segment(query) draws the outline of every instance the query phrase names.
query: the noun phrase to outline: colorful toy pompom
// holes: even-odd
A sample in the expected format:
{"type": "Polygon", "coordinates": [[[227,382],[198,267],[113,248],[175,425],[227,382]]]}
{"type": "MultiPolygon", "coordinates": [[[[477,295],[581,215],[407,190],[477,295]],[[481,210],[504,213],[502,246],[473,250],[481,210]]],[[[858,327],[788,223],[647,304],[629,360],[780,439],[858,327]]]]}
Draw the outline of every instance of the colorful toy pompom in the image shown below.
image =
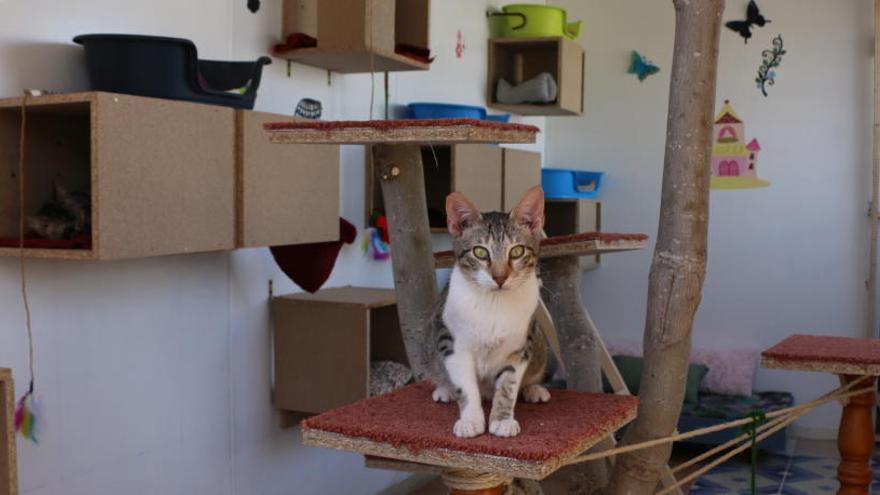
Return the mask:
{"type": "Polygon", "coordinates": [[[369,225],[364,234],[362,247],[365,253],[371,255],[373,259],[378,261],[387,260],[390,256],[390,242],[387,219],[382,213],[374,212],[371,217],[369,225]]]}
{"type": "Polygon", "coordinates": [[[15,425],[15,430],[20,433],[23,437],[37,444],[37,425],[36,404],[33,381],[31,381],[28,391],[20,398],[16,405],[14,421],[15,425]]]}

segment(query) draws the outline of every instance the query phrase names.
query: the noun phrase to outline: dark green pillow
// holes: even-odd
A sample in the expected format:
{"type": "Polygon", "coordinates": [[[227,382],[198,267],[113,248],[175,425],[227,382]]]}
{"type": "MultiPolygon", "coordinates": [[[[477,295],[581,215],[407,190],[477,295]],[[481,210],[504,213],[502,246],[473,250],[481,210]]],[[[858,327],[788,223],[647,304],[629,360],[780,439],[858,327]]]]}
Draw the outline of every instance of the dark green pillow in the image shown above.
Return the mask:
{"type": "MultiPolygon", "coordinates": [[[[613,360],[618,368],[627,387],[634,396],[638,394],[643,365],[643,359],[639,357],[623,356],[613,356],[613,360]]],[[[694,403],[698,401],[698,394],[700,385],[708,370],[707,366],[700,364],[691,364],[688,368],[685,402],[694,403]]]]}

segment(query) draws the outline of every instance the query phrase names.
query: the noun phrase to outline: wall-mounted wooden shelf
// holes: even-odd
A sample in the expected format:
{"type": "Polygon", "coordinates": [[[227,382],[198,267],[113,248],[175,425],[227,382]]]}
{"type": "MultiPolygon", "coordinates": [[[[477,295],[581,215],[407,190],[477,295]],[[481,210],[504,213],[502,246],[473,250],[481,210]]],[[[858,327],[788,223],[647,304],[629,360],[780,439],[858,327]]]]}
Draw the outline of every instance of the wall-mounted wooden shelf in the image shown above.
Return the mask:
{"type": "Polygon", "coordinates": [[[278,147],[270,142],[263,127],[266,122],[291,121],[295,119],[276,114],[239,110],[236,113],[236,161],[237,165],[236,196],[236,247],[241,248],[331,241],[339,239],[340,154],[338,146],[299,144],[278,147]]]}
{"type": "MultiPolygon", "coordinates": [[[[453,191],[461,192],[474,202],[481,211],[509,211],[529,188],[540,184],[541,153],[483,144],[466,144],[422,146],[422,160],[424,172],[430,230],[435,233],[446,233],[445,199],[453,191]]],[[[366,211],[367,221],[372,213],[384,210],[381,188],[373,173],[370,150],[368,147],[366,159],[366,211]]]]}
{"type": "Polygon", "coordinates": [[[283,0],[283,37],[299,32],[317,39],[317,46],[277,51],[273,54],[280,58],[343,73],[389,72],[394,71],[429,70],[430,64],[395,52],[398,45],[408,45],[427,49],[430,45],[429,26],[430,0],[283,0]]]}
{"type": "Polygon", "coordinates": [[[552,38],[493,38],[488,41],[487,103],[490,107],[515,114],[547,116],[582,115],[584,110],[584,81],[585,57],[583,48],[575,42],[563,37],[552,38]],[[514,85],[530,79],[544,72],[550,73],[554,78],[558,87],[558,97],[554,103],[527,103],[515,104],[498,102],[496,98],[496,87],[501,77],[514,85]]]}
{"type": "Polygon", "coordinates": [[[0,493],[4,494],[13,495],[17,494],[17,473],[16,450],[14,422],[14,410],[15,404],[13,380],[11,370],[4,368],[0,368],[0,493]]]}
{"type": "MultiPolygon", "coordinates": [[[[601,232],[602,203],[597,200],[575,199],[546,199],[545,204],[545,231],[549,237],[564,236],[584,232],[601,232]]],[[[579,257],[582,269],[588,270],[597,268],[600,262],[600,254],[579,257]]]]}
{"type": "Polygon", "coordinates": [[[272,302],[274,326],[274,347],[275,403],[280,410],[302,413],[318,413],[369,397],[370,362],[383,360],[408,364],[398,320],[395,291],[391,289],[341,287],[321,290],[314,294],[301,293],[275,297],[272,302]]]}
{"type": "MultiPolygon", "coordinates": [[[[287,147],[272,146],[262,126],[263,122],[285,120],[284,116],[192,103],[98,92],[29,97],[27,105],[25,215],[33,215],[54,196],[54,183],[90,196],[92,234],[74,244],[26,238],[25,256],[38,258],[108,260],[213,251],[247,247],[327,241],[338,239],[338,146],[295,145],[287,147]]],[[[0,256],[18,256],[19,220],[18,148],[23,98],[0,99],[0,246],[0,256]]]]}
{"type": "MultiPolygon", "coordinates": [[[[230,249],[234,248],[234,180],[235,176],[233,112],[231,108],[95,92],[46,96],[32,99],[28,103],[26,141],[26,214],[35,214],[53,195],[53,183],[57,181],[69,189],[87,192],[91,198],[92,231],[90,245],[79,249],[28,249],[28,256],[67,259],[115,259],[230,249]]],[[[18,147],[22,98],[0,99],[0,237],[18,239],[19,204],[18,147]]],[[[18,248],[0,248],[0,255],[18,255],[18,248]]]]}

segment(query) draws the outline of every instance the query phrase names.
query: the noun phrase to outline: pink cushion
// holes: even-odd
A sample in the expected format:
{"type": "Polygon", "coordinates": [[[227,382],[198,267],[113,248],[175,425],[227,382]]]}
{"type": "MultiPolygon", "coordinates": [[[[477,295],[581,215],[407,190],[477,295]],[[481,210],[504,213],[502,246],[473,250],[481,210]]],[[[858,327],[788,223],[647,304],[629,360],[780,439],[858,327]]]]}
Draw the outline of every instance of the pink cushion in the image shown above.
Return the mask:
{"type": "MultiPolygon", "coordinates": [[[[709,370],[702,382],[700,389],[704,391],[720,394],[733,395],[751,395],[753,391],[754,376],[757,368],[757,359],[759,350],[750,348],[722,349],[693,348],[689,362],[708,366],[709,370]]],[[[605,343],[611,355],[642,357],[642,346],[639,342],[623,340],[615,340],[605,343]]]]}

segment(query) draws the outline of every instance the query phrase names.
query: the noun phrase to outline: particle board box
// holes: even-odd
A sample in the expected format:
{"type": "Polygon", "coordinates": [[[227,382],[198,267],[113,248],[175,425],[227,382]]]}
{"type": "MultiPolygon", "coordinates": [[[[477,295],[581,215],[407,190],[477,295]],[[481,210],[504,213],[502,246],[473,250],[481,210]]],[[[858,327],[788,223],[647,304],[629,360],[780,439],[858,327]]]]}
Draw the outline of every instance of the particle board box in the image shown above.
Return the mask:
{"type": "Polygon", "coordinates": [[[294,120],[287,116],[239,109],[236,113],[237,198],[236,225],[236,247],[272,246],[337,240],[339,236],[339,145],[272,144],[263,128],[264,123],[294,120]]]}
{"type": "Polygon", "coordinates": [[[548,37],[546,38],[493,38],[488,41],[488,55],[487,100],[490,107],[514,113],[528,115],[582,115],[584,110],[584,79],[585,57],[583,48],[575,42],[563,37],[548,37]],[[498,102],[496,98],[496,89],[498,82],[502,78],[515,85],[530,79],[544,72],[548,72],[553,76],[558,88],[558,96],[555,102],[542,104],[534,103],[511,104],[498,102]]]}
{"type": "Polygon", "coordinates": [[[501,211],[510,211],[530,188],[541,184],[541,153],[508,148],[503,148],[503,182],[504,190],[501,211]]]}
{"type": "Polygon", "coordinates": [[[430,65],[396,53],[396,47],[401,44],[427,49],[430,45],[430,0],[284,0],[282,11],[282,29],[284,38],[293,33],[301,33],[314,37],[318,46],[288,50],[276,53],[279,57],[298,62],[344,73],[426,70],[430,65]]]}
{"type": "Polygon", "coordinates": [[[371,361],[388,360],[406,364],[407,360],[398,320],[395,292],[389,289],[350,287],[323,289],[314,294],[294,294],[273,298],[275,402],[277,409],[302,413],[318,413],[366,398],[369,392],[369,370],[371,361]]]}
{"type": "Polygon", "coordinates": [[[14,389],[11,370],[4,368],[0,368],[0,495],[15,495],[17,491],[17,473],[16,450],[14,423],[14,389]]]}
{"type": "MultiPolygon", "coordinates": [[[[429,222],[432,230],[436,232],[446,232],[445,200],[447,195],[454,191],[462,192],[484,211],[501,209],[503,194],[503,153],[500,147],[482,144],[457,144],[438,146],[422,146],[422,157],[429,222]]],[[[367,220],[374,211],[384,211],[381,188],[371,166],[371,154],[368,146],[367,153],[367,168],[366,189],[367,206],[366,210],[367,220]]]]}
{"type": "MultiPolygon", "coordinates": [[[[601,220],[602,206],[600,201],[580,199],[546,199],[545,204],[545,231],[548,236],[558,236],[584,232],[601,231],[601,220]]],[[[598,255],[580,257],[581,267],[586,270],[596,268],[600,262],[600,256],[598,255]]]]}
{"type": "MultiPolygon", "coordinates": [[[[445,200],[449,193],[456,191],[465,194],[482,211],[508,211],[529,188],[540,184],[541,153],[481,144],[460,144],[445,146],[422,146],[422,159],[424,171],[427,204],[431,229],[436,232],[446,232],[445,200]]],[[[368,150],[367,161],[368,167],[366,183],[367,220],[374,211],[384,211],[380,184],[374,175],[370,162],[370,155],[368,150]]]]}
{"type": "MultiPolygon", "coordinates": [[[[69,259],[116,259],[231,249],[234,245],[235,217],[234,110],[216,106],[97,92],[29,97],[26,110],[25,215],[34,214],[53,196],[53,182],[90,194],[92,230],[90,246],[78,249],[27,249],[27,256],[69,259]]],[[[23,98],[0,99],[0,238],[11,239],[17,244],[19,213],[18,146],[23,98]]],[[[18,248],[0,248],[0,255],[18,255],[18,248]]]]}

